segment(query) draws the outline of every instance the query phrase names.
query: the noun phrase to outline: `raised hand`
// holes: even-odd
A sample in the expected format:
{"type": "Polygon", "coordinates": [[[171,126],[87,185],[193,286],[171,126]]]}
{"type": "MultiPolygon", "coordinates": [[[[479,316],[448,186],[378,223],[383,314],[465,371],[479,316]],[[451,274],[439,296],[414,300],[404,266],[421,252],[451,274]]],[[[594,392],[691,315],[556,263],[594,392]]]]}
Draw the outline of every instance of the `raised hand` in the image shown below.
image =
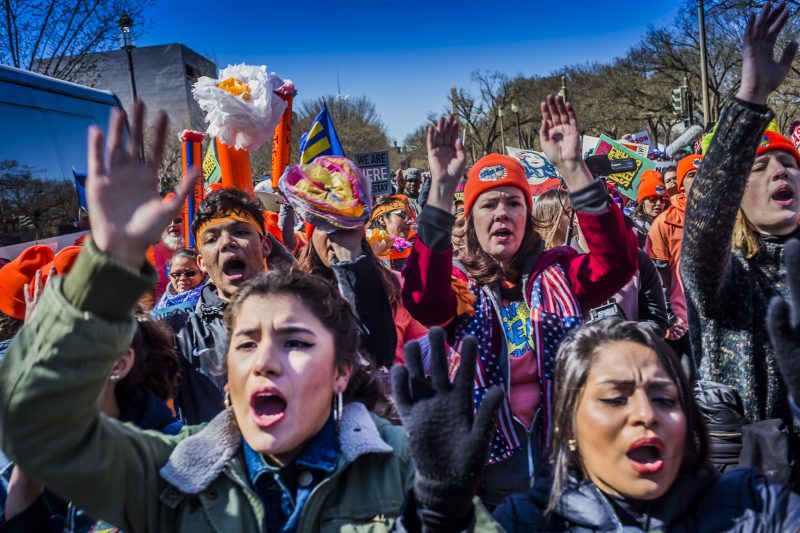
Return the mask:
{"type": "Polygon", "coordinates": [[[363,227],[359,228],[346,230],[338,230],[327,235],[332,250],[338,261],[349,261],[354,260],[363,255],[362,245],[362,241],[364,233],[363,227]]]}
{"type": "MultiPolygon", "coordinates": [[[[26,324],[30,323],[34,316],[40,297],[44,290],[44,283],[42,280],[43,276],[41,270],[36,272],[33,288],[28,284],[24,284],[23,288],[24,292],[25,312],[24,323],[26,324]]],[[[51,267],[49,271],[47,279],[51,281],[55,275],[56,277],[56,271],[54,267],[51,267]]]]}
{"type": "Polygon", "coordinates": [[[780,86],[787,77],[799,45],[793,41],[787,45],[777,62],[774,57],[776,41],[790,15],[785,2],[773,9],[771,3],[767,2],[758,15],[752,14],[749,18],[744,35],[742,77],[740,88],[736,98],[753,103],[765,105],[770,94],[780,86]]]}
{"type": "Polygon", "coordinates": [[[428,160],[431,176],[431,187],[428,198],[428,203],[445,211],[450,212],[456,187],[464,172],[466,165],[466,156],[462,140],[459,131],[459,123],[453,115],[446,119],[441,116],[435,125],[428,126],[427,133],[427,142],[428,160]]]}
{"type": "Polygon", "coordinates": [[[571,103],[565,102],[561,96],[549,95],[545,101],[541,103],[542,121],[540,129],[540,136],[542,149],[548,159],[558,167],[559,173],[563,176],[567,186],[573,192],[589,185],[593,179],[582,157],[581,144],[581,136],[577,118],[571,103]]]}
{"type": "Polygon", "coordinates": [[[486,394],[478,411],[474,416],[473,385],[476,370],[477,344],[473,337],[467,337],[462,344],[460,366],[453,383],[449,382],[444,331],[436,326],[429,333],[431,356],[431,385],[427,382],[422,364],[419,343],[412,341],[405,345],[407,366],[395,365],[392,369],[393,392],[400,416],[407,433],[416,468],[414,493],[417,501],[423,507],[457,519],[464,517],[471,508],[470,501],[476,490],[486,460],[503,391],[497,386],[486,394]]]}
{"type": "Polygon", "coordinates": [[[796,404],[800,407],[800,240],[790,240],[785,246],[784,259],[789,290],[789,304],[780,296],[774,297],[769,305],[767,321],[767,327],[775,352],[775,356],[784,381],[796,404]]]}
{"type": "Polygon", "coordinates": [[[129,142],[124,142],[124,119],[122,113],[116,110],[112,111],[107,148],[108,157],[104,153],[104,136],[99,128],[91,127],[89,131],[88,175],[86,188],[88,212],[92,229],[92,238],[98,249],[116,259],[137,269],[142,267],[148,247],[158,241],[169,222],[179,211],[198,174],[193,170],[176,186],[174,198],[162,204],[158,190],[158,168],[162,158],[167,130],[167,116],[162,112],[157,119],[156,134],[147,163],[142,163],[139,158],[143,145],[144,104],[138,101],[134,105],[129,142]]]}

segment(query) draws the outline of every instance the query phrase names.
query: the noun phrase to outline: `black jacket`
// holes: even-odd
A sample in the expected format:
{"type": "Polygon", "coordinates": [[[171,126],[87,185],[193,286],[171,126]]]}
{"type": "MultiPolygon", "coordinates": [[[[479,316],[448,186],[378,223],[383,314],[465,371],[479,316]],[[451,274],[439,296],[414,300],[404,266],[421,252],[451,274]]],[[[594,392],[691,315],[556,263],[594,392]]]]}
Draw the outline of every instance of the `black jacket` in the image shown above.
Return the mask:
{"type": "Polygon", "coordinates": [[[638,307],[639,314],[638,322],[648,325],[657,335],[662,336],[666,333],[668,326],[667,306],[660,276],[653,261],[641,248],[638,252],[639,273],[640,281],[638,307]]]}
{"type": "Polygon", "coordinates": [[[509,532],[538,531],[563,532],[623,531],[624,527],[647,531],[688,532],[712,532],[798,531],[800,527],[800,496],[777,484],[771,484],[748,469],[740,469],[729,472],[720,478],[710,466],[695,474],[679,477],[669,491],[659,499],[652,502],[627,503],[604,496],[593,483],[572,478],[565,488],[554,512],[548,517],[544,516],[552,480],[540,480],[530,492],[513,496],[495,510],[493,517],[509,532]]]}
{"type": "Polygon", "coordinates": [[[364,254],[351,261],[339,261],[334,259],[331,266],[336,284],[342,296],[351,304],[360,323],[363,347],[371,357],[376,367],[385,367],[389,368],[393,365],[397,341],[397,334],[394,322],[393,309],[389,301],[377,268],[384,268],[368,256],[369,252],[365,247],[364,254]]]}

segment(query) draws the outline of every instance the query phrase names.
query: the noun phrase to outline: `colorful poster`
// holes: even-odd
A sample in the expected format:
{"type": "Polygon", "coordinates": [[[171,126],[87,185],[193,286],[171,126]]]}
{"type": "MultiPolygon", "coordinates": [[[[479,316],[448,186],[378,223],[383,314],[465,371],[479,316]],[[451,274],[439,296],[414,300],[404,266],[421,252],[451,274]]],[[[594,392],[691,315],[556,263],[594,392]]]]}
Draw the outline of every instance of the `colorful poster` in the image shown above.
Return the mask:
{"type": "Polygon", "coordinates": [[[584,135],[582,137],[582,152],[585,157],[592,155],[595,149],[600,141],[599,137],[584,135]]]}
{"type": "Polygon", "coordinates": [[[655,162],[647,159],[646,154],[642,155],[633,151],[604,135],[601,135],[599,143],[595,151],[595,155],[607,155],[610,160],[633,158],[637,163],[637,168],[635,171],[611,175],[606,178],[613,182],[619,192],[636,201],[641,174],[648,169],[653,169],[657,166],[655,162]]]}
{"type": "Polygon", "coordinates": [[[638,154],[646,157],[652,148],[648,145],[640,144],[629,142],[623,139],[616,141],[621,145],[638,154]]]}
{"type": "Polygon", "coordinates": [[[554,164],[548,160],[546,156],[540,152],[510,147],[505,147],[509,156],[517,158],[525,169],[532,196],[534,198],[538,197],[548,190],[556,188],[561,184],[561,178],[554,164]]]}

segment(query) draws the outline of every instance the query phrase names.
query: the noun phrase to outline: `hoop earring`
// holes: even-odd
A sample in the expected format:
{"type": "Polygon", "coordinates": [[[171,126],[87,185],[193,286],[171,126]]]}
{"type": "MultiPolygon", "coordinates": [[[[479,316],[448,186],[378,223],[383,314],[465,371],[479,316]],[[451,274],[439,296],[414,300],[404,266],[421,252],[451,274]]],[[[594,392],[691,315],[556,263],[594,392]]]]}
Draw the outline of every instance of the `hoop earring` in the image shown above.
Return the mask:
{"type": "Polygon", "coordinates": [[[224,407],[227,409],[231,407],[231,402],[230,393],[229,391],[225,391],[224,400],[224,407]]]}
{"type": "Polygon", "coordinates": [[[342,421],[343,405],[343,396],[341,392],[338,392],[334,398],[334,404],[333,413],[334,421],[338,423],[342,421]]]}
{"type": "Polygon", "coordinates": [[[567,443],[568,447],[571,452],[575,452],[577,449],[577,444],[575,439],[569,439],[567,443]]]}

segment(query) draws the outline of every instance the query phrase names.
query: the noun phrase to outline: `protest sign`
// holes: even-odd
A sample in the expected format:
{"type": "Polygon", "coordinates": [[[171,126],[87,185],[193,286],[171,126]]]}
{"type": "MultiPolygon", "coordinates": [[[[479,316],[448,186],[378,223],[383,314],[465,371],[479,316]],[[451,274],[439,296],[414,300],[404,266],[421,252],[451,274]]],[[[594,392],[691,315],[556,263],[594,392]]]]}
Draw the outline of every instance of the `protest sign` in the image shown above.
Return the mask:
{"type": "Polygon", "coordinates": [[[382,195],[391,194],[392,190],[390,179],[389,155],[388,151],[358,153],[354,155],[356,164],[361,170],[372,185],[372,196],[374,197],[382,195]]]}
{"type": "Polygon", "coordinates": [[[611,175],[607,177],[610,181],[614,182],[618,191],[631,199],[636,200],[641,174],[648,169],[654,169],[656,166],[655,162],[651,161],[647,157],[633,151],[604,135],[601,135],[599,143],[595,151],[595,155],[607,155],[612,160],[630,158],[636,161],[637,168],[635,171],[611,175]]]}
{"type": "Polygon", "coordinates": [[[623,139],[617,141],[619,144],[640,155],[646,157],[652,148],[648,145],[632,143],[623,139]]]}
{"type": "Polygon", "coordinates": [[[656,161],[656,170],[663,174],[667,170],[671,168],[676,168],[678,163],[671,161],[656,161]]]}
{"type": "Polygon", "coordinates": [[[593,154],[594,150],[597,146],[600,141],[599,137],[584,135],[582,137],[582,152],[584,157],[586,157],[593,154]]]}
{"type": "Polygon", "coordinates": [[[532,196],[536,198],[548,190],[556,188],[560,185],[561,179],[554,164],[548,160],[546,156],[540,152],[510,147],[505,147],[509,156],[517,158],[524,167],[532,196]]]}
{"type": "Polygon", "coordinates": [[[626,141],[637,144],[652,146],[653,144],[650,138],[648,130],[641,130],[643,131],[626,136],[626,141]]]}

